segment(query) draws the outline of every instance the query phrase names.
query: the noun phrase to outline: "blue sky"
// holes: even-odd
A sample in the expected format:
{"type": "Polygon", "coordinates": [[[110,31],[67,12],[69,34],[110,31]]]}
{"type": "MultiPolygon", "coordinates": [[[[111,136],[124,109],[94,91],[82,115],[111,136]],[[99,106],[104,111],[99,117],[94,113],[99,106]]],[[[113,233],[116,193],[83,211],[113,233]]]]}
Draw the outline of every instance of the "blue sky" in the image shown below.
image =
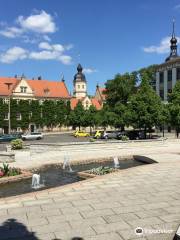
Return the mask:
{"type": "Polygon", "coordinates": [[[1,0],[0,17],[0,76],[11,76],[25,74],[28,79],[41,75],[45,79],[59,81],[63,73],[69,90],[72,91],[72,85],[73,77],[76,72],[76,67],[79,61],[85,69],[86,77],[88,81],[88,90],[91,95],[95,92],[95,87],[98,82],[101,85],[116,74],[136,70],[142,67],[163,62],[169,51],[169,39],[172,29],[172,19],[175,18],[176,22],[176,35],[180,37],[180,0],[90,0],[33,0],[29,1],[21,0],[1,0]]]}

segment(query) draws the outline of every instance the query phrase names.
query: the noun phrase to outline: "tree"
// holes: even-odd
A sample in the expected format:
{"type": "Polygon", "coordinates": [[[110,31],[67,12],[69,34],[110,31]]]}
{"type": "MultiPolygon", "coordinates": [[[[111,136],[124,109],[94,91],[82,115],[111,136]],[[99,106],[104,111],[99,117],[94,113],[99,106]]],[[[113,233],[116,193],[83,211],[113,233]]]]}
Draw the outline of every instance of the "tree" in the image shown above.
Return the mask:
{"type": "Polygon", "coordinates": [[[151,130],[152,128],[153,127],[159,124],[162,117],[161,115],[162,113],[162,106],[160,98],[152,88],[149,84],[149,76],[145,73],[143,73],[142,80],[141,84],[136,94],[133,95],[129,100],[128,109],[129,107],[129,121],[132,126],[136,128],[143,128],[146,136],[147,129],[151,130]]]}
{"type": "Polygon", "coordinates": [[[127,104],[129,96],[133,93],[135,92],[135,86],[137,78],[136,73],[134,72],[132,73],[127,73],[123,75],[119,74],[116,75],[114,79],[110,80],[107,81],[106,86],[106,93],[107,98],[106,100],[108,106],[113,107],[118,103],[125,104],[127,104]]]}
{"type": "Polygon", "coordinates": [[[84,126],[85,112],[84,108],[83,107],[81,102],[78,102],[78,103],[74,109],[74,110],[71,111],[69,117],[69,124],[73,126],[73,128],[79,127],[79,131],[82,125],[83,126],[84,126]]]}
{"type": "Polygon", "coordinates": [[[62,100],[56,102],[56,108],[55,106],[56,110],[56,124],[59,125],[60,125],[60,128],[64,123],[65,125],[67,112],[66,107],[66,105],[64,101],[62,100]]]}
{"type": "Polygon", "coordinates": [[[103,126],[107,125],[111,125],[117,128],[121,128],[122,132],[124,130],[124,126],[127,125],[127,113],[128,109],[127,106],[129,98],[132,94],[136,92],[137,73],[138,72],[134,72],[130,73],[126,73],[122,75],[121,74],[117,74],[113,80],[111,80],[107,81],[106,86],[106,97],[107,95],[106,103],[107,107],[101,111],[103,112],[104,110],[104,117],[102,122],[103,126]]]}
{"type": "Polygon", "coordinates": [[[178,80],[175,85],[171,94],[169,94],[169,107],[170,117],[170,121],[171,125],[175,128],[176,132],[177,139],[179,137],[180,127],[180,83],[178,80]]]}
{"type": "Polygon", "coordinates": [[[85,113],[84,122],[85,126],[90,126],[90,135],[92,132],[92,126],[93,128],[96,124],[97,123],[96,118],[97,111],[95,107],[92,105],[91,105],[88,110],[85,111],[85,113]]]}
{"type": "Polygon", "coordinates": [[[55,101],[49,100],[45,100],[43,103],[42,108],[42,112],[44,125],[52,129],[55,125],[56,127],[56,108],[55,103],[56,105],[55,101]]]}

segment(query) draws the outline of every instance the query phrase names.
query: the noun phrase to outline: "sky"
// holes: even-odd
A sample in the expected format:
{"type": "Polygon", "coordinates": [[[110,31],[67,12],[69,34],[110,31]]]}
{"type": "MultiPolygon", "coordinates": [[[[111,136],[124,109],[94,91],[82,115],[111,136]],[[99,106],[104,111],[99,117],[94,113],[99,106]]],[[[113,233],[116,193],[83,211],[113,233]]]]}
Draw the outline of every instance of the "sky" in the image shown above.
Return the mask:
{"type": "Polygon", "coordinates": [[[0,15],[0,76],[6,76],[10,77],[16,75],[20,76],[23,74],[29,79],[36,78],[41,75],[43,79],[54,81],[60,81],[63,75],[70,93],[73,89],[73,77],[77,70],[76,69],[78,63],[82,64],[88,83],[88,94],[95,94],[95,89],[97,84],[102,86],[108,79],[112,79],[115,74],[133,71],[154,64],[162,63],[169,54],[169,41],[172,31],[172,22],[173,18],[176,20],[175,30],[179,42],[180,38],[180,0],[33,0],[29,1],[25,0],[1,0],[0,15]]]}

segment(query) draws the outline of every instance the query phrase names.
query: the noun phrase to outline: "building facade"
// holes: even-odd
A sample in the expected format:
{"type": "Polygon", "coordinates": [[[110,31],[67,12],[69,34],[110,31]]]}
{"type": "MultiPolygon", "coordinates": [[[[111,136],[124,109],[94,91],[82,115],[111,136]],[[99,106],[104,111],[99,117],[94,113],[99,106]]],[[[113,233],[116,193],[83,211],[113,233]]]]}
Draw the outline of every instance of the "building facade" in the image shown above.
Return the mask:
{"type": "MultiPolygon", "coordinates": [[[[92,97],[88,96],[87,91],[87,83],[85,75],[84,75],[82,66],[79,64],[77,67],[77,72],[74,76],[73,83],[74,90],[73,92],[73,96],[70,95],[66,85],[64,79],[57,81],[50,81],[41,79],[41,78],[29,80],[23,75],[20,77],[0,77],[0,97],[5,105],[9,106],[10,99],[16,100],[16,104],[21,100],[26,100],[30,102],[36,99],[41,104],[46,100],[58,101],[61,100],[66,101],[64,102],[70,101],[70,105],[72,110],[77,106],[78,102],[81,102],[84,108],[87,109],[92,105],[98,110],[102,109],[103,103],[102,99],[102,94],[98,95],[96,94],[92,97]]],[[[0,126],[0,132],[8,133],[8,126],[9,116],[8,107],[7,110],[4,114],[4,117],[0,111],[0,117],[1,123],[3,118],[4,125],[0,126]]],[[[30,131],[36,131],[39,127],[34,122],[30,122],[28,129],[30,131]]],[[[21,112],[18,112],[17,115],[16,120],[20,122],[21,118],[22,120],[21,112]]],[[[16,131],[22,131],[21,127],[18,127],[18,129],[13,129],[16,131]]],[[[30,114],[30,120],[32,117],[31,111],[30,114]]],[[[58,131],[58,125],[56,129],[58,131]]],[[[43,129],[46,130],[46,127],[43,129]]]]}
{"type": "Polygon", "coordinates": [[[177,49],[177,40],[175,36],[174,23],[173,21],[173,27],[172,36],[170,40],[170,55],[166,58],[164,63],[160,64],[156,69],[156,93],[161,97],[162,101],[167,102],[168,100],[168,94],[172,92],[173,87],[175,86],[176,82],[180,80],[180,57],[178,56],[177,49]]]}

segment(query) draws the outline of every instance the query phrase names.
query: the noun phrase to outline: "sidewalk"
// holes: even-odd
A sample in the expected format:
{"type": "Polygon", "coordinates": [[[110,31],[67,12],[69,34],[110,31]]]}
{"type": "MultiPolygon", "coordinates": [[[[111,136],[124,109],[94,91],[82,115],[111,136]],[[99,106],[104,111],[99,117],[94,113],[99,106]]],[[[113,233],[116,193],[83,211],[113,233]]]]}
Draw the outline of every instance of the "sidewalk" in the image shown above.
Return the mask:
{"type": "Polygon", "coordinates": [[[50,240],[57,238],[64,240],[69,240],[76,236],[81,237],[85,240],[135,240],[139,239],[135,232],[135,228],[142,227],[144,231],[153,230],[165,230],[171,232],[162,234],[152,234],[146,233],[142,239],[151,240],[172,240],[175,232],[180,222],[180,176],[179,172],[180,166],[180,156],[175,154],[152,154],[153,159],[160,161],[159,163],[127,169],[120,172],[73,184],[48,190],[0,200],[0,220],[1,224],[8,219],[13,218],[26,226],[26,232],[18,231],[12,228],[5,233],[1,232],[0,239],[15,239],[11,237],[16,233],[18,240],[26,239],[30,239],[26,234],[33,231],[36,237],[31,239],[50,240]]]}

